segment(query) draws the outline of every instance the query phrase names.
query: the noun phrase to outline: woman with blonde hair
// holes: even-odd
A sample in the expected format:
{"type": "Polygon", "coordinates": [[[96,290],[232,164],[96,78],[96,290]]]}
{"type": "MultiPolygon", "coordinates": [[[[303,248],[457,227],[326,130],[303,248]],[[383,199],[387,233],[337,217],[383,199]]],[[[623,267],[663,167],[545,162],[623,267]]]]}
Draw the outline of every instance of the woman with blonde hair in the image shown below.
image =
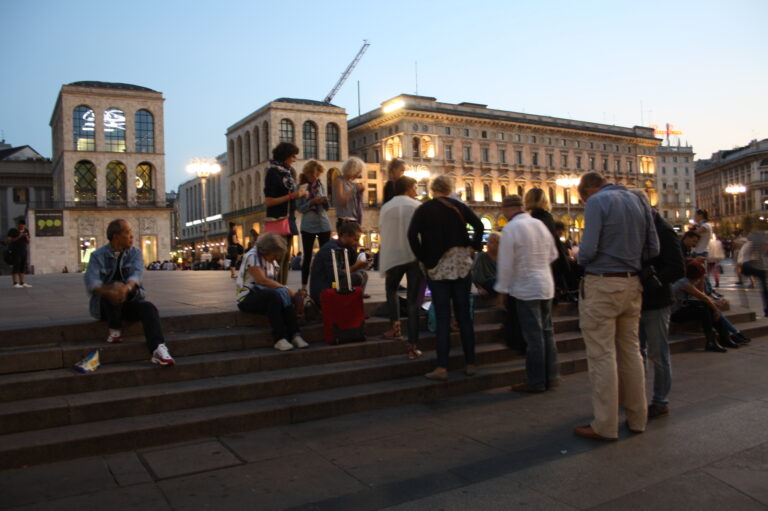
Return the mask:
{"type": "Polygon", "coordinates": [[[320,178],[325,169],[320,163],[314,160],[310,160],[303,167],[299,179],[299,190],[307,190],[307,195],[298,199],[297,208],[302,214],[300,229],[301,238],[304,255],[301,267],[301,275],[302,291],[306,292],[315,240],[318,239],[318,248],[323,246],[330,239],[331,227],[326,211],[329,209],[328,198],[320,178]]]}
{"type": "Polygon", "coordinates": [[[388,175],[388,180],[385,185],[384,190],[384,197],[382,205],[387,203],[391,199],[396,196],[395,189],[395,182],[404,175],[406,162],[397,158],[393,158],[389,163],[387,167],[388,175]]]}
{"type": "Polygon", "coordinates": [[[558,252],[558,258],[551,265],[555,284],[558,291],[567,291],[567,277],[571,270],[567,252],[563,244],[557,234],[554,219],[550,212],[551,208],[550,202],[545,191],[540,188],[533,188],[526,192],[523,200],[524,204],[524,209],[533,217],[543,222],[552,235],[558,252]]]}
{"type": "Polygon", "coordinates": [[[350,157],[342,164],[341,171],[341,176],[337,177],[334,183],[334,201],[336,209],[337,220],[336,227],[337,233],[342,223],[346,221],[355,221],[362,226],[362,195],[364,188],[364,184],[354,181],[361,177],[365,167],[363,160],[357,157],[350,157]]]}
{"type": "Polygon", "coordinates": [[[437,368],[424,376],[434,380],[448,380],[447,372],[450,350],[450,330],[451,302],[458,323],[465,360],[465,374],[472,376],[476,373],[474,328],[470,311],[470,302],[472,257],[474,252],[481,250],[484,228],[482,222],[463,202],[449,197],[454,191],[453,179],[442,174],[433,180],[430,187],[434,198],[424,203],[415,211],[408,230],[408,240],[414,254],[426,269],[427,282],[431,291],[436,314],[437,368]],[[472,240],[468,235],[467,224],[471,225],[474,231],[472,240]]]}

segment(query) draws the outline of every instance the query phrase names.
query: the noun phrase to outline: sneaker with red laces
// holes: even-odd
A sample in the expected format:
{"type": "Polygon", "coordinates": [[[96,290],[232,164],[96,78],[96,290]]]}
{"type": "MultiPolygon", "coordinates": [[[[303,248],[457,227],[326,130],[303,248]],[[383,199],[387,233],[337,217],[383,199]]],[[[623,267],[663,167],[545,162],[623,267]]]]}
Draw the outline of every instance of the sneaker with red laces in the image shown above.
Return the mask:
{"type": "Polygon", "coordinates": [[[159,365],[164,366],[175,365],[175,361],[170,354],[165,344],[160,344],[154,351],[151,358],[151,362],[159,365]]]}
{"type": "Polygon", "coordinates": [[[119,334],[109,334],[106,341],[108,343],[121,343],[123,340],[122,336],[119,334]]]}

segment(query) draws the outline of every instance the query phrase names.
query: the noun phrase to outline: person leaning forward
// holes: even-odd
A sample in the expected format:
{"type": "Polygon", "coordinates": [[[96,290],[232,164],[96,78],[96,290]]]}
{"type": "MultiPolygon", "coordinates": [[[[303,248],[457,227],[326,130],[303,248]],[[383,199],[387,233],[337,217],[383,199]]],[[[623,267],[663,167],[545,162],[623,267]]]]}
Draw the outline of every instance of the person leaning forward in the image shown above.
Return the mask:
{"type": "Polygon", "coordinates": [[[151,362],[163,366],[174,365],[174,360],[169,353],[166,346],[157,309],[154,305],[144,299],[145,293],[141,285],[144,269],[144,263],[141,250],[133,245],[133,234],[130,224],[124,220],[118,219],[109,223],[107,230],[107,237],[110,242],[94,251],[90,258],[84,277],[86,289],[90,295],[90,313],[96,319],[108,322],[109,333],[106,343],[118,343],[122,341],[121,329],[123,320],[132,321],[141,320],[143,327],[147,346],[151,354],[151,362]]]}
{"type": "Polygon", "coordinates": [[[592,387],[592,399],[594,418],[591,424],[574,428],[575,435],[604,440],[618,439],[618,409],[620,405],[625,409],[628,427],[634,433],[644,432],[647,420],[644,368],[640,350],[638,334],[642,300],[642,287],[639,276],[643,259],[655,258],[659,253],[659,242],[649,208],[623,186],[608,183],[602,175],[594,171],[582,176],[578,190],[585,203],[585,227],[577,261],[586,269],[579,304],[580,324],[587,350],[588,370],[592,387]]]}

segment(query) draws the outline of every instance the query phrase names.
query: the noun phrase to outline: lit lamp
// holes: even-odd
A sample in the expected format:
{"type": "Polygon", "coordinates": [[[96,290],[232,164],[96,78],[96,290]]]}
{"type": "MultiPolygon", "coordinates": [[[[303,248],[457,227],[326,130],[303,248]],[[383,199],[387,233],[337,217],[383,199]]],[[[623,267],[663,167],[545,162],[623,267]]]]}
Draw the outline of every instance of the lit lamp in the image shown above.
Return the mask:
{"type": "Polygon", "coordinates": [[[570,210],[571,200],[571,188],[578,185],[580,181],[578,178],[564,177],[556,179],[556,184],[564,189],[565,197],[566,201],[568,221],[567,230],[567,236],[570,237],[570,224],[571,220],[570,216],[571,214],[570,210]]]}
{"type": "Polygon", "coordinates": [[[738,195],[746,193],[747,189],[745,185],[739,184],[731,184],[726,186],[725,192],[732,195],[733,199],[734,209],[734,223],[736,223],[738,219],[738,216],[736,211],[737,207],[737,199],[738,195]]]}
{"type": "Polygon", "coordinates": [[[209,251],[207,233],[208,235],[206,200],[206,179],[212,175],[218,174],[221,170],[221,166],[217,163],[215,159],[206,159],[194,158],[186,165],[186,171],[190,174],[195,175],[200,178],[201,182],[202,208],[203,217],[202,226],[204,243],[203,248],[203,252],[207,253],[209,251]]]}

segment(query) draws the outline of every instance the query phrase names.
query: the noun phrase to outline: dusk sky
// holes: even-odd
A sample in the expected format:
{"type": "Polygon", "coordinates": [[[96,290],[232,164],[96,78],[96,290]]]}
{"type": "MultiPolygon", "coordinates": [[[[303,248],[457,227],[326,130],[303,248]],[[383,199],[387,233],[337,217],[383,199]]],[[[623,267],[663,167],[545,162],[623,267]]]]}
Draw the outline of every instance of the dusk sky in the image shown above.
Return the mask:
{"type": "Polygon", "coordinates": [[[166,187],[169,191],[188,178],[183,168],[191,157],[212,157],[226,151],[226,128],[278,96],[323,100],[367,38],[371,46],[333,103],[346,109],[351,118],[357,115],[357,80],[360,84],[362,113],[399,94],[417,92],[415,65],[418,61],[418,93],[452,103],[470,101],[501,109],[628,126],[673,123],[702,159],[713,152],[768,137],[768,0],[619,2],[613,1],[480,1],[294,2],[135,0],[128,2],[37,0],[0,0],[0,45],[5,63],[0,78],[0,136],[13,146],[30,145],[45,156],[51,156],[50,116],[62,84],[85,80],[132,83],[161,91],[165,97],[166,187]]]}

